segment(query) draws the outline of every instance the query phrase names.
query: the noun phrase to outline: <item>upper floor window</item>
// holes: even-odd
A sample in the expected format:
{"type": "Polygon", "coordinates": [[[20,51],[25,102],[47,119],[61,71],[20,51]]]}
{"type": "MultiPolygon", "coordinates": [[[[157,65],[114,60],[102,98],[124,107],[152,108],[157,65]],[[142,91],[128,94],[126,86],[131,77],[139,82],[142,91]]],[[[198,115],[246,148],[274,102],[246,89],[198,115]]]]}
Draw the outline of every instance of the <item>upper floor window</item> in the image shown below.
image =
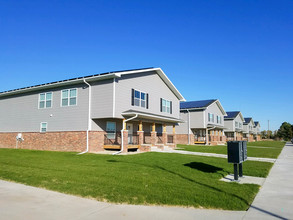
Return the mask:
{"type": "Polygon", "coordinates": [[[221,116],[217,116],[217,123],[220,124],[221,124],[222,121],[221,118],[222,120],[221,116]]]}
{"type": "Polygon", "coordinates": [[[39,107],[40,109],[47,108],[51,108],[52,106],[52,92],[46,92],[48,93],[43,93],[39,94],[39,107]]]}
{"type": "Polygon", "coordinates": [[[238,125],[238,122],[236,120],[235,122],[235,126],[237,129],[238,125]]]}
{"type": "Polygon", "coordinates": [[[208,121],[210,122],[214,122],[214,114],[208,113],[208,121]]]}
{"type": "Polygon", "coordinates": [[[161,112],[171,113],[172,115],[172,101],[169,101],[165,99],[161,98],[160,104],[161,108],[161,112]]]}
{"type": "Polygon", "coordinates": [[[40,127],[40,132],[46,132],[47,130],[47,122],[41,122],[40,127]]]}
{"type": "Polygon", "coordinates": [[[138,90],[132,89],[132,102],[131,102],[133,106],[139,106],[145,108],[149,109],[148,108],[148,94],[144,92],[142,92],[138,90]]]}
{"type": "Polygon", "coordinates": [[[242,128],[242,123],[239,122],[239,128],[242,128]]]}
{"type": "Polygon", "coordinates": [[[64,106],[73,106],[77,105],[77,90],[76,88],[74,89],[70,89],[62,90],[62,98],[61,105],[64,106]]]}

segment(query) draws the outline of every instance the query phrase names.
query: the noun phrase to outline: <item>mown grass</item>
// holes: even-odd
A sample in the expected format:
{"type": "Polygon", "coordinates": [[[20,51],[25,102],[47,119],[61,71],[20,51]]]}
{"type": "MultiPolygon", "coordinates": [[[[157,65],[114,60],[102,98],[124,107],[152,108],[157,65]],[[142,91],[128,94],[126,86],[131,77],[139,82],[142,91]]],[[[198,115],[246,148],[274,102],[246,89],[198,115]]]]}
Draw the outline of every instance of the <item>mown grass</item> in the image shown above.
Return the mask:
{"type": "MultiPolygon", "coordinates": [[[[257,142],[251,142],[247,143],[247,153],[249,157],[253,157],[272,158],[277,158],[281,152],[285,144],[285,142],[277,141],[261,141],[257,142]]],[[[177,145],[178,150],[182,150],[196,152],[203,152],[210,153],[223,154],[227,155],[227,146],[223,145],[214,146],[194,145],[177,145]]]]}
{"type": "MultiPolygon", "coordinates": [[[[230,183],[219,181],[223,176],[233,172],[233,166],[227,163],[226,159],[175,154],[155,153],[147,153],[124,156],[86,154],[77,156],[76,153],[60,152],[33,151],[28,150],[0,149],[0,178],[47,189],[94,199],[104,201],[119,203],[168,205],[179,206],[212,208],[230,210],[246,210],[250,205],[259,189],[259,185],[230,183]]],[[[248,161],[244,163],[244,175],[266,177],[273,164],[260,162],[248,161]]]]}

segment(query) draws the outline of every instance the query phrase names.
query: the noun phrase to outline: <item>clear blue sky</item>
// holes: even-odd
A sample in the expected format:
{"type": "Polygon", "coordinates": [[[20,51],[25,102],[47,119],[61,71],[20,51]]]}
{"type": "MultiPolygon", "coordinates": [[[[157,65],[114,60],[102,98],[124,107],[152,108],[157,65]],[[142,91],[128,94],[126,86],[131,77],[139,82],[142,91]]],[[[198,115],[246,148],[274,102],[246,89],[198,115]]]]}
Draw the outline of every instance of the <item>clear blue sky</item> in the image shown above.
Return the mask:
{"type": "Polygon", "coordinates": [[[126,69],[148,67],[161,67],[185,98],[189,101],[218,98],[226,111],[240,110],[244,115],[260,121],[263,129],[267,129],[267,121],[270,120],[271,129],[278,129],[283,121],[293,122],[293,0],[264,1],[260,0],[202,1],[161,1],[157,0],[135,1],[112,0],[98,1],[64,1],[60,0],[40,1],[27,1],[0,0],[0,91],[7,90],[91,74],[126,69]]]}

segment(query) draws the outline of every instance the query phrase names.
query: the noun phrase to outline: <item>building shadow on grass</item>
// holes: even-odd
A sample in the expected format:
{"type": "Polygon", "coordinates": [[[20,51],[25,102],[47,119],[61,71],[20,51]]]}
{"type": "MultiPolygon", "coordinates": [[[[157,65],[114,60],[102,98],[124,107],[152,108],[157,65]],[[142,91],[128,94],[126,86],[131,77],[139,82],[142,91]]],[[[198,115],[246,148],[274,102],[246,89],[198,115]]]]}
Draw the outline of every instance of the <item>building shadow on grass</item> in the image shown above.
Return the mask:
{"type": "Polygon", "coordinates": [[[190,163],[184,164],[184,166],[190,167],[190,168],[198,170],[203,172],[210,173],[215,173],[219,171],[223,171],[223,168],[218,167],[204,163],[198,162],[192,162],[190,163]]]}
{"type": "MultiPolygon", "coordinates": [[[[248,206],[250,205],[246,200],[239,196],[232,193],[228,191],[225,191],[221,189],[211,185],[204,183],[188,177],[181,174],[165,168],[157,165],[148,165],[140,163],[130,162],[114,160],[107,160],[108,162],[113,163],[119,162],[122,163],[134,164],[135,165],[148,167],[154,169],[159,169],[161,170],[177,176],[190,182],[194,184],[200,185],[209,189],[215,191],[222,193],[227,194],[236,198],[240,200],[248,206]]],[[[200,170],[201,169],[211,172],[210,173],[219,171],[224,169],[210,165],[202,163],[194,162],[192,162],[188,164],[184,164],[184,166],[194,166],[190,168],[199,169],[201,166],[200,170]]]]}

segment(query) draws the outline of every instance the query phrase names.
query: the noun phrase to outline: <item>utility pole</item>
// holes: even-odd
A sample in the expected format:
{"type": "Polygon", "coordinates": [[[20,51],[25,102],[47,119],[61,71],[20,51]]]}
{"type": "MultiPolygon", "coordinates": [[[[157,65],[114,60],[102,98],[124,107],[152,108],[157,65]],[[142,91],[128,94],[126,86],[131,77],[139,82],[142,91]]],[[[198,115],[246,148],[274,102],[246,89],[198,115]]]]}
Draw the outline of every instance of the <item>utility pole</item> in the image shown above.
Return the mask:
{"type": "Polygon", "coordinates": [[[268,125],[267,138],[269,138],[269,119],[268,121],[268,125]]]}

